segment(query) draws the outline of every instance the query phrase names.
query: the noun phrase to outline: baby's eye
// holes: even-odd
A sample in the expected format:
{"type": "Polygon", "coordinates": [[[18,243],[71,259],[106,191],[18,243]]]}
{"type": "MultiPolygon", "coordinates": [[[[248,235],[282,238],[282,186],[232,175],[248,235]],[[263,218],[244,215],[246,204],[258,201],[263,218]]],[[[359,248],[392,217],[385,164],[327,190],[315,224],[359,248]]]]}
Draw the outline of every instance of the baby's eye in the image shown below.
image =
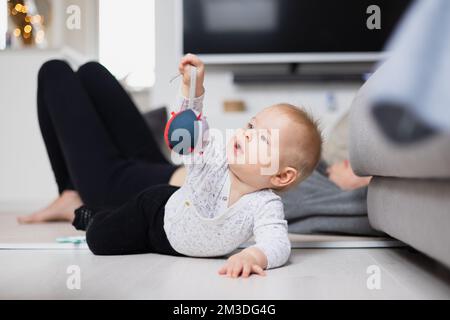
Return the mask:
{"type": "Polygon", "coordinates": [[[253,129],[253,124],[249,123],[247,125],[248,130],[249,129],[253,129]]]}

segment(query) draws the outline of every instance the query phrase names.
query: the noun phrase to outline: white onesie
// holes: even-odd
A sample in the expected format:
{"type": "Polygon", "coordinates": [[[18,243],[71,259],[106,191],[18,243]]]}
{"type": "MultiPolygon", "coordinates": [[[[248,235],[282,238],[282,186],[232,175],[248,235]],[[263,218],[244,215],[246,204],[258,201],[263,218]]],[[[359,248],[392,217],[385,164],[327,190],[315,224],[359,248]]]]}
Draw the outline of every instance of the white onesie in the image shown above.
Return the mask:
{"type": "MultiPolygon", "coordinates": [[[[208,137],[208,143],[201,154],[195,154],[183,157],[187,170],[187,176],[183,186],[171,196],[165,206],[164,229],[171,245],[178,252],[185,255],[199,257],[209,257],[226,255],[233,251],[254,234],[256,243],[252,246],[259,248],[266,255],[268,262],[267,269],[277,267],[285,264],[290,255],[291,246],[288,238],[287,223],[284,217],[283,204],[280,197],[270,189],[265,189],[246,194],[230,207],[228,205],[230,190],[230,171],[228,167],[226,153],[226,145],[221,137],[211,132],[208,137]]],[[[202,112],[203,96],[194,99],[192,106],[196,113],[202,112]]],[[[181,110],[187,108],[189,104],[188,98],[180,97],[181,110]]]]}

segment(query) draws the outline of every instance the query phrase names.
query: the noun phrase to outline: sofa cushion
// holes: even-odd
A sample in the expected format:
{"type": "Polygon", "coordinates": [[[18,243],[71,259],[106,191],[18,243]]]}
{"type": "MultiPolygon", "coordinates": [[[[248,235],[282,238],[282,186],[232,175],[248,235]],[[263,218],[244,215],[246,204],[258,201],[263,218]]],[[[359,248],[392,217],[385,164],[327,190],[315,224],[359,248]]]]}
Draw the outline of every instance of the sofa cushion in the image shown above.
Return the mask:
{"type": "Polygon", "coordinates": [[[386,233],[406,243],[445,264],[450,267],[450,222],[450,181],[438,181],[430,179],[405,179],[378,177],[374,177],[369,186],[367,202],[370,222],[373,227],[386,233]]]}

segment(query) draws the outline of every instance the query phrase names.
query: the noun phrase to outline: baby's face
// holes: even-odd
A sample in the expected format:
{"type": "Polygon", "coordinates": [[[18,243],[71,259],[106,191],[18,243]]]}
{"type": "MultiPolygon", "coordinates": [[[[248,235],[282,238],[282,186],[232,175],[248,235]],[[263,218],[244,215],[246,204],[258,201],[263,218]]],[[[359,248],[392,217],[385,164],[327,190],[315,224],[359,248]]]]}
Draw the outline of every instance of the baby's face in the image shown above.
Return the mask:
{"type": "Polygon", "coordinates": [[[260,188],[266,188],[271,187],[270,180],[271,176],[277,173],[283,164],[284,157],[286,157],[290,146],[294,145],[293,134],[295,134],[295,130],[291,130],[290,126],[291,122],[286,114],[282,113],[275,107],[268,107],[250,119],[245,127],[241,129],[237,129],[234,135],[227,144],[227,158],[230,169],[241,180],[252,186],[260,188]]]}

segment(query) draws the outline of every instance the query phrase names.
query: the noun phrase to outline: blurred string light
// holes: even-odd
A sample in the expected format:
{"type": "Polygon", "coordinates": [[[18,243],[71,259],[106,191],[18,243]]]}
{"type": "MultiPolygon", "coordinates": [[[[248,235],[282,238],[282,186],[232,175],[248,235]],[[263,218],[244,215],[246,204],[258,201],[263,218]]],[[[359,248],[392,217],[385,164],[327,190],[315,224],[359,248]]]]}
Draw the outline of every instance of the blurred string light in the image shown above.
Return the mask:
{"type": "MultiPolygon", "coordinates": [[[[35,45],[40,48],[43,48],[47,46],[47,41],[45,35],[44,17],[38,13],[36,5],[36,0],[27,0],[21,1],[7,0],[0,0],[1,2],[6,4],[6,15],[9,13],[13,19],[15,26],[12,36],[18,39],[23,39],[23,44],[28,45],[35,45]]],[[[6,25],[4,28],[8,29],[7,23],[8,19],[5,19],[6,25]]],[[[3,33],[6,38],[7,31],[3,33]]],[[[5,41],[1,42],[5,44],[5,41]]]]}
{"type": "Polygon", "coordinates": [[[99,60],[104,65],[120,80],[125,80],[127,86],[138,89],[150,87],[154,84],[155,52],[155,0],[135,0],[131,2],[124,0],[99,0],[99,60]]]}
{"type": "Polygon", "coordinates": [[[25,21],[30,23],[24,27],[24,31],[29,34],[33,29],[34,33],[33,35],[35,43],[38,47],[42,48],[47,46],[47,42],[45,37],[45,33],[42,16],[39,14],[34,0],[24,0],[25,5],[22,8],[22,13],[26,13],[25,21]]]}

